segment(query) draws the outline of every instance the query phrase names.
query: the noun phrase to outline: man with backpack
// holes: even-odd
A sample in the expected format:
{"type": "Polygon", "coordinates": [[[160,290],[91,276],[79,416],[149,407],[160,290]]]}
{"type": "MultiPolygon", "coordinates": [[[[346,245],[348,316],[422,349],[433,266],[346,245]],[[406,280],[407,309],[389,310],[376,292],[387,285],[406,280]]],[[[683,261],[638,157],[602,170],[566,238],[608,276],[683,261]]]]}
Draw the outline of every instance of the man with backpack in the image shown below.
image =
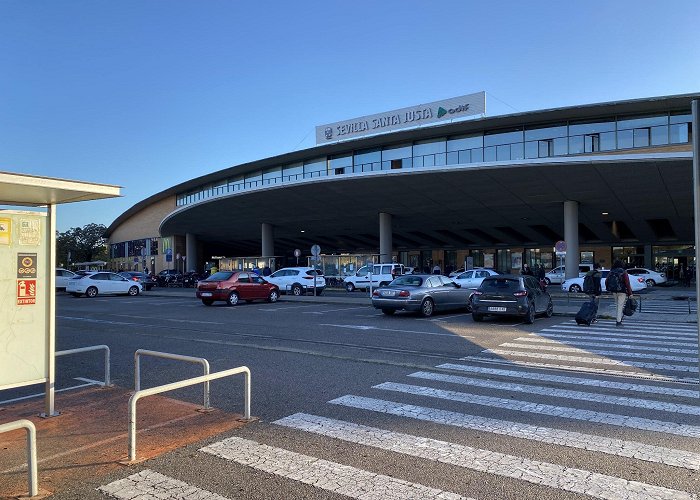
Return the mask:
{"type": "Polygon", "coordinates": [[[621,327],[622,325],[623,311],[626,299],[632,295],[632,290],[629,279],[629,275],[625,270],[622,261],[618,259],[614,261],[613,266],[606,279],[606,289],[612,293],[616,306],[616,326],[621,327]]]}

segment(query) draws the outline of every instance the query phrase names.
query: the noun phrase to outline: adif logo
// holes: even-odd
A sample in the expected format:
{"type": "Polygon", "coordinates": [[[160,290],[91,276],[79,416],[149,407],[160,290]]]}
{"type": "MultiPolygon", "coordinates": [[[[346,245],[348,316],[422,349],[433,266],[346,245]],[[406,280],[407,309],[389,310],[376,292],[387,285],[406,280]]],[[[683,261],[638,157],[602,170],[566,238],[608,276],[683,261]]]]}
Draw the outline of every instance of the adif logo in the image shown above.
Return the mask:
{"type": "Polygon", "coordinates": [[[328,140],[332,139],[333,135],[333,132],[332,127],[326,127],[324,132],[326,140],[328,140]]]}
{"type": "Polygon", "coordinates": [[[442,107],[438,107],[437,117],[440,118],[444,116],[449,113],[450,114],[455,114],[465,112],[469,110],[470,105],[468,104],[464,104],[462,105],[461,105],[456,108],[452,108],[448,110],[442,107]]]}

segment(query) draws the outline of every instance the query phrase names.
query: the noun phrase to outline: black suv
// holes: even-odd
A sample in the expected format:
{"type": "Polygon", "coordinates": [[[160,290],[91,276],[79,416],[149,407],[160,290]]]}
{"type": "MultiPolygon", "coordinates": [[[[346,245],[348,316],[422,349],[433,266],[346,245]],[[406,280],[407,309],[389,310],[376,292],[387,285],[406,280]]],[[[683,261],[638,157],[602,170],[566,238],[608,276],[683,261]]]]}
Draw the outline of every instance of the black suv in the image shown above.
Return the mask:
{"type": "Polygon", "coordinates": [[[553,311],[553,306],[551,296],[541,288],[538,281],[533,276],[505,275],[496,275],[485,278],[480,286],[472,295],[472,316],[475,322],[482,321],[485,315],[499,315],[524,317],[525,322],[529,324],[533,323],[536,315],[541,314],[551,318],[553,311]]]}

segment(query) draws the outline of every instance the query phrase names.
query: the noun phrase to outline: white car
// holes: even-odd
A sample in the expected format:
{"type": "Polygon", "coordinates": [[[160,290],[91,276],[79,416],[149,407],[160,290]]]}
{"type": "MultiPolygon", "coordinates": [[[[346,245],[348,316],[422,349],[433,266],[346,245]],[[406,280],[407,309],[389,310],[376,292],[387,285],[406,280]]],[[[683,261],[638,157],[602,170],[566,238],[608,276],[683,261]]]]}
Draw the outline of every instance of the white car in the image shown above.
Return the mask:
{"type": "Polygon", "coordinates": [[[656,285],[662,284],[667,282],[667,278],[665,274],[648,269],[644,268],[631,268],[626,270],[630,276],[635,275],[633,276],[643,277],[648,287],[652,287],[656,285]]]}
{"type": "MultiPolygon", "coordinates": [[[[547,285],[549,285],[553,283],[558,284],[563,282],[565,278],[565,266],[559,266],[544,274],[546,275],[544,279],[547,285]]],[[[579,277],[583,277],[587,272],[591,270],[593,264],[579,264],[579,277]]]]}
{"type": "Polygon", "coordinates": [[[132,281],[116,273],[108,272],[94,272],[69,280],[65,290],[77,298],[84,294],[88,297],[95,297],[99,294],[126,294],[134,297],[143,291],[141,283],[132,281]]]}
{"type": "Polygon", "coordinates": [[[484,279],[489,276],[498,275],[499,273],[492,269],[479,268],[476,269],[465,271],[451,278],[454,282],[459,284],[463,288],[475,289],[479,287],[484,279]]]}
{"type": "MultiPolygon", "coordinates": [[[[580,293],[583,291],[583,277],[578,277],[569,279],[563,282],[560,289],[565,292],[580,293]]],[[[630,275],[630,284],[633,292],[635,293],[648,288],[644,278],[630,275]]],[[[605,280],[610,270],[601,270],[601,286],[602,292],[607,292],[605,280]]]]}
{"type": "Polygon", "coordinates": [[[268,276],[263,277],[264,280],[278,286],[281,293],[290,293],[296,296],[303,295],[307,293],[314,293],[314,282],[316,287],[316,295],[321,295],[327,285],[322,271],[311,267],[289,267],[283,268],[275,272],[268,276]]]}
{"type": "Polygon", "coordinates": [[[55,286],[56,290],[65,290],[67,286],[69,280],[74,278],[78,275],[72,271],[61,268],[57,268],[55,272],[55,286]]]}
{"type": "Polygon", "coordinates": [[[375,264],[371,266],[363,266],[353,275],[348,276],[343,280],[345,288],[349,292],[359,289],[368,289],[370,285],[370,269],[371,271],[371,284],[373,288],[386,286],[396,278],[406,273],[406,269],[403,264],[389,263],[383,264],[375,264]]]}

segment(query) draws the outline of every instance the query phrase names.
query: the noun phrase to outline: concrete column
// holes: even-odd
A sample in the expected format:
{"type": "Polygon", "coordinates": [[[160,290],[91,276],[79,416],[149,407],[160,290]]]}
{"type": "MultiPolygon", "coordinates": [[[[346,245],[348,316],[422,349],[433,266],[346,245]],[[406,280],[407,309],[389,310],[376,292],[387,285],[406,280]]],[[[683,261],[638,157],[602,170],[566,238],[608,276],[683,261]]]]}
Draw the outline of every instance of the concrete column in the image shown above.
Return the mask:
{"type": "Polygon", "coordinates": [[[648,268],[649,269],[654,269],[653,258],[652,245],[645,245],[644,248],[644,267],[648,268]]]}
{"type": "Polygon", "coordinates": [[[198,262],[197,247],[197,240],[195,235],[191,233],[186,233],[186,237],[185,254],[186,258],[184,268],[185,272],[192,270],[198,270],[199,266],[198,262]]]}
{"type": "Polygon", "coordinates": [[[266,257],[271,257],[275,255],[274,250],[274,243],[273,228],[272,224],[268,223],[262,223],[262,239],[261,256],[266,257]]]}
{"type": "Polygon", "coordinates": [[[565,279],[578,277],[578,272],[580,261],[580,253],[578,233],[578,202],[569,200],[564,202],[564,235],[567,246],[565,266],[566,266],[565,279]]]}
{"type": "Polygon", "coordinates": [[[379,221],[380,263],[392,263],[392,249],[393,245],[392,236],[392,215],[387,213],[379,213],[379,221]]]}

